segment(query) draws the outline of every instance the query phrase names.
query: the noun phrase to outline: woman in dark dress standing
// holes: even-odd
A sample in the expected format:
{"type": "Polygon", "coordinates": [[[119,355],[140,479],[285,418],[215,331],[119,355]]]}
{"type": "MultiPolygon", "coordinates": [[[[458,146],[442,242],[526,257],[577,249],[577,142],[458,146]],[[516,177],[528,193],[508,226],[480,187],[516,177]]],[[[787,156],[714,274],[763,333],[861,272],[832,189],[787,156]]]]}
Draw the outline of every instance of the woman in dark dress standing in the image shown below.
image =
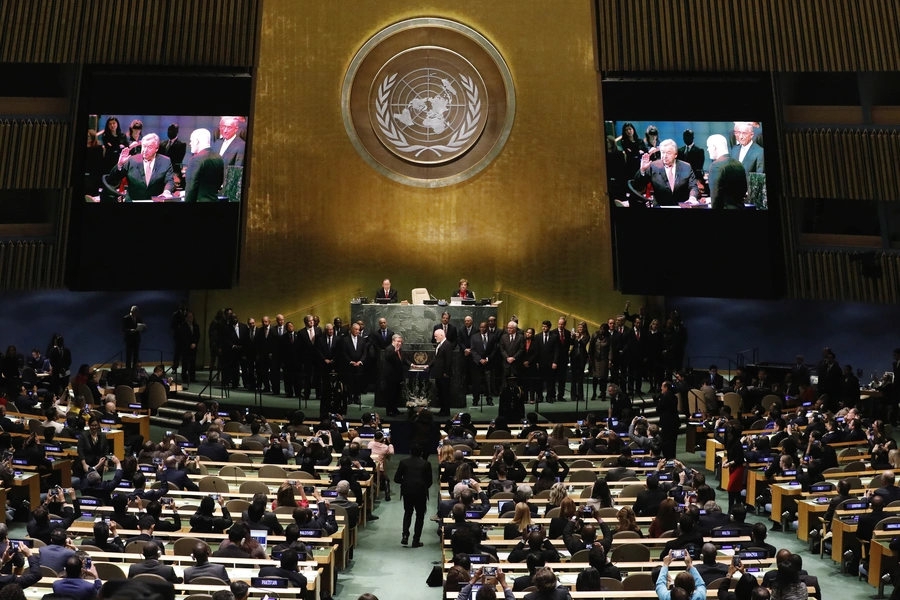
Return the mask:
{"type": "Polygon", "coordinates": [[[538,370],[538,356],[539,348],[534,339],[535,331],[533,328],[528,328],[525,333],[525,353],[523,361],[523,371],[524,387],[527,398],[528,404],[534,404],[538,396],[541,392],[541,381],[538,370]]]}
{"type": "Polygon", "coordinates": [[[117,164],[120,152],[127,144],[126,136],[122,131],[118,119],[111,115],[107,120],[103,131],[101,135],[101,142],[103,150],[103,168],[105,173],[109,173],[112,168],[117,164]]]}
{"type": "Polygon", "coordinates": [[[592,400],[597,398],[598,384],[600,388],[600,397],[601,401],[605,401],[606,397],[606,388],[608,380],[609,366],[609,352],[610,332],[608,324],[603,323],[598,330],[591,338],[588,348],[589,364],[589,369],[592,380],[592,400]]]}
{"type": "Polygon", "coordinates": [[[644,141],[637,136],[633,124],[626,122],[622,128],[620,140],[620,144],[625,156],[625,174],[629,179],[634,178],[638,171],[642,154],[646,153],[647,147],[644,141]]]}
{"type": "Polygon", "coordinates": [[[745,470],[745,460],[741,436],[742,431],[739,425],[730,424],[726,427],[725,436],[726,460],[722,466],[730,469],[730,476],[726,488],[728,495],[728,507],[730,512],[734,504],[742,502],[741,492],[744,488],[745,470]]]}

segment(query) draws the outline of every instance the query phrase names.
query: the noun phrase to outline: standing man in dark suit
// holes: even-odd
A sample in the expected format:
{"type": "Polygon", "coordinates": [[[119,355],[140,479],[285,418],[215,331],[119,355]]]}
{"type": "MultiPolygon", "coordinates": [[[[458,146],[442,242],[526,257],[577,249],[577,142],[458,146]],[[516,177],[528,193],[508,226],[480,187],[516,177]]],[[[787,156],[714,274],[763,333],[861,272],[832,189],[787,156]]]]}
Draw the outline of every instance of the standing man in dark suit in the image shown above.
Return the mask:
{"type": "Polygon", "coordinates": [[[499,338],[503,331],[498,327],[496,316],[489,316],[487,322],[487,330],[489,336],[493,339],[493,343],[489,365],[492,365],[490,371],[490,388],[488,392],[489,399],[499,394],[502,388],[502,372],[503,368],[499,348],[499,338]]]}
{"type": "Polygon", "coordinates": [[[254,342],[255,346],[254,350],[254,354],[256,358],[257,376],[257,386],[260,387],[262,392],[267,393],[271,391],[270,384],[270,374],[274,364],[279,360],[279,349],[280,339],[271,325],[268,315],[262,318],[262,325],[260,329],[257,333],[254,342]]]}
{"type": "Polygon", "coordinates": [[[305,330],[300,334],[301,346],[301,356],[303,372],[303,398],[308,401],[310,399],[311,389],[315,389],[317,400],[320,395],[320,376],[318,366],[316,347],[316,339],[322,335],[322,330],[315,325],[313,315],[306,315],[304,319],[305,330]]]}
{"type": "Polygon", "coordinates": [[[803,355],[797,355],[795,364],[792,368],[791,375],[792,373],[792,380],[793,386],[799,387],[801,385],[810,385],[810,372],[804,363],[805,360],[803,355]]]}
{"type": "Polygon", "coordinates": [[[615,382],[624,390],[628,387],[630,359],[633,350],[634,338],[632,330],[625,325],[625,320],[624,316],[620,315],[616,317],[615,326],[611,333],[610,348],[610,354],[612,365],[612,372],[610,375],[610,380],[615,382]]]}
{"type": "Polygon", "coordinates": [[[393,334],[391,338],[391,343],[385,351],[383,378],[385,386],[384,390],[386,411],[388,416],[394,416],[399,414],[397,408],[401,394],[403,382],[411,364],[409,360],[403,358],[401,351],[402,339],[401,335],[393,334]]]}
{"type": "Polygon", "coordinates": [[[451,297],[457,297],[465,299],[475,299],[474,292],[468,289],[468,280],[464,278],[459,280],[459,288],[451,294],[451,297]]]}
{"type": "Polygon", "coordinates": [[[132,564],[129,569],[128,578],[130,579],[142,574],[152,574],[157,575],[168,581],[180,584],[184,580],[177,576],[172,566],[160,563],[159,558],[159,545],[148,542],[143,549],[144,561],[132,564]]]}
{"type": "Polygon", "coordinates": [[[365,365],[368,360],[367,353],[366,340],[360,334],[360,327],[358,323],[352,323],[350,330],[350,335],[344,338],[343,351],[344,386],[349,392],[351,401],[361,402],[361,393],[363,392],[364,374],[365,365]]]}
{"type": "Polygon", "coordinates": [[[710,165],[708,181],[709,185],[710,204],[713,209],[743,209],[748,188],[748,180],[746,172],[742,164],[736,159],[731,157],[728,152],[727,142],[724,136],[716,134],[710,136],[707,140],[707,150],[713,162],[710,165]]]}
{"type": "Polygon", "coordinates": [[[378,321],[378,326],[376,330],[370,334],[368,339],[369,347],[369,353],[377,372],[377,378],[375,391],[376,399],[376,405],[381,406],[384,402],[386,389],[385,368],[384,361],[386,357],[386,350],[390,349],[394,332],[388,329],[386,319],[382,317],[378,321]]]}
{"type": "Polygon", "coordinates": [[[451,358],[452,348],[451,343],[447,340],[443,329],[436,329],[433,334],[437,344],[434,357],[429,366],[429,375],[436,387],[438,400],[440,408],[439,416],[450,416],[450,378],[452,370],[452,365],[451,358]]]}
{"type": "Polygon", "coordinates": [[[690,129],[686,129],[683,133],[683,140],[685,145],[678,148],[677,157],[679,161],[687,162],[691,167],[694,173],[695,178],[700,181],[702,177],[703,168],[705,160],[705,154],[702,148],[697,147],[694,143],[694,132],[690,129]]]}
{"type": "Polygon", "coordinates": [[[673,384],[666,380],[661,387],[661,395],[657,404],[657,413],[659,417],[660,437],[660,447],[663,454],[667,459],[676,459],[676,444],[681,423],[681,417],[678,408],[678,399],[674,392],[673,384]]]}
{"type": "Polygon", "coordinates": [[[223,158],[218,154],[210,150],[210,132],[205,129],[198,129],[191,133],[190,141],[192,156],[187,166],[185,177],[186,182],[184,198],[184,202],[216,202],[224,181],[224,174],[225,164],[223,158]]]}
{"type": "Polygon", "coordinates": [[[464,390],[467,394],[471,383],[475,374],[475,363],[471,359],[471,346],[472,336],[477,332],[472,315],[467,315],[464,319],[464,324],[458,332],[458,337],[457,346],[462,356],[463,382],[464,390]]]}
{"type": "Polygon", "coordinates": [[[502,335],[500,339],[500,352],[503,363],[504,373],[504,378],[513,377],[518,377],[520,368],[524,355],[524,348],[525,344],[523,335],[517,331],[517,326],[515,322],[510,321],[507,326],[507,333],[502,335]]]}
{"type": "Polygon", "coordinates": [[[335,335],[333,325],[329,323],[325,325],[323,335],[318,337],[316,342],[320,368],[322,373],[323,381],[331,373],[337,372],[339,365],[339,360],[342,353],[342,339],[335,335]]]}
{"type": "Polygon", "coordinates": [[[450,323],[450,314],[446,311],[444,311],[441,316],[441,323],[434,325],[433,330],[432,343],[437,343],[437,341],[434,332],[441,330],[445,333],[445,338],[453,345],[456,345],[457,341],[457,330],[455,326],[450,323]]]}
{"type": "Polygon", "coordinates": [[[136,305],[131,307],[130,311],[123,319],[122,329],[124,334],[125,350],[125,359],[126,367],[130,369],[134,368],[137,362],[140,362],[139,354],[141,337],[141,332],[146,328],[140,316],[139,308],[136,305]]]}
{"type": "Polygon", "coordinates": [[[226,308],[225,313],[226,322],[223,332],[223,375],[225,383],[237,388],[240,384],[240,363],[248,338],[248,330],[245,324],[241,324],[231,308],[226,308]]]}
{"type": "Polygon", "coordinates": [[[278,339],[278,358],[270,364],[270,377],[273,395],[280,395],[281,376],[284,366],[283,364],[284,360],[281,353],[284,346],[283,342],[283,338],[287,331],[287,327],[285,323],[285,317],[281,314],[277,314],[275,318],[274,331],[278,339]]]}
{"type": "Polygon", "coordinates": [[[256,376],[256,337],[259,331],[254,318],[250,317],[247,321],[247,334],[241,356],[241,367],[244,387],[252,391],[256,389],[257,385],[256,376]]]}
{"type": "Polygon", "coordinates": [[[245,148],[245,142],[238,136],[239,128],[239,119],[235,117],[222,117],[219,126],[219,131],[221,136],[212,146],[213,152],[219,155],[223,160],[225,166],[232,166],[243,167],[245,148]]]}
{"type": "Polygon", "coordinates": [[[172,164],[169,158],[158,154],[160,140],[157,134],[148,134],[141,141],[141,153],[133,156],[126,152],[121,152],[116,166],[112,169],[108,178],[110,185],[116,185],[123,179],[127,180],[128,187],[126,195],[126,201],[141,200],[149,200],[157,196],[171,198],[175,188],[175,184],[172,164]]]}
{"type": "Polygon", "coordinates": [[[181,349],[178,342],[178,330],[180,326],[185,320],[187,309],[187,303],[182,299],[177,309],[172,315],[170,319],[170,329],[173,337],[174,347],[172,370],[173,374],[177,373],[181,357],[181,349]]]}
{"type": "Polygon", "coordinates": [[[558,347],[561,339],[551,330],[552,324],[548,319],[542,322],[541,332],[536,337],[538,357],[538,372],[542,383],[539,388],[538,401],[543,401],[543,391],[546,390],[546,397],[548,402],[553,403],[555,399],[556,369],[558,369],[557,358],[559,354],[558,347]]]}
{"type": "Polygon", "coordinates": [[[734,128],[733,132],[737,143],[730,151],[730,156],[740,162],[743,166],[747,174],[754,173],[765,173],[764,160],[764,153],[762,147],[754,141],[755,132],[753,124],[749,122],[735,122],[734,128]]]}
{"type": "Polygon", "coordinates": [[[418,442],[413,442],[410,447],[410,457],[400,462],[394,480],[399,486],[404,505],[404,512],[401,544],[406,545],[408,542],[410,525],[412,520],[412,514],[415,510],[416,516],[413,539],[413,547],[422,547],[421,537],[427,505],[429,490],[433,481],[432,468],[429,462],[422,457],[422,448],[418,442]]]}
{"type": "Polygon", "coordinates": [[[281,345],[279,354],[284,374],[285,398],[293,398],[296,389],[298,396],[300,393],[299,384],[301,346],[299,335],[295,332],[293,322],[287,322],[284,334],[281,339],[281,345]]]}
{"type": "Polygon", "coordinates": [[[398,295],[397,290],[391,288],[391,284],[390,279],[383,279],[382,287],[377,290],[375,294],[375,299],[389,299],[391,303],[398,303],[398,295]]]}
{"type": "Polygon", "coordinates": [[[160,145],[159,154],[168,157],[171,161],[176,182],[179,182],[181,177],[181,170],[187,148],[186,144],[178,139],[179,131],[179,127],[177,123],[171,123],[167,130],[167,140],[160,145]]]}
{"type": "Polygon", "coordinates": [[[692,169],[688,163],[677,160],[678,145],[671,139],[666,139],[660,145],[661,159],[651,162],[649,154],[642,154],[639,171],[634,175],[634,183],[636,188],[643,189],[648,183],[652,185],[655,202],[661,206],[674,206],[692,200],[698,204],[700,199],[700,194],[697,182],[692,169]]]}
{"type": "Polygon", "coordinates": [[[628,380],[627,382],[629,394],[642,393],[642,384],[646,370],[646,344],[647,340],[645,336],[646,332],[643,321],[639,316],[634,321],[634,325],[631,331],[631,346],[628,355],[628,380]]]}
{"type": "Polygon", "coordinates": [[[567,319],[561,316],[558,320],[558,326],[554,333],[558,340],[556,362],[553,368],[558,390],[557,399],[561,402],[565,400],[565,391],[569,352],[572,344],[572,336],[570,331],[566,329],[567,319]]]}
{"type": "Polygon", "coordinates": [[[196,382],[196,359],[200,338],[200,330],[199,325],[194,319],[194,315],[192,311],[186,311],[184,320],[178,327],[176,331],[176,345],[181,359],[182,369],[182,380],[184,389],[187,390],[189,382],[196,382]]]}
{"type": "Polygon", "coordinates": [[[482,322],[479,326],[479,330],[471,336],[469,348],[473,367],[472,374],[472,384],[473,406],[478,406],[483,392],[486,396],[488,405],[494,405],[490,393],[491,389],[490,385],[494,339],[488,332],[487,322],[482,322]]]}

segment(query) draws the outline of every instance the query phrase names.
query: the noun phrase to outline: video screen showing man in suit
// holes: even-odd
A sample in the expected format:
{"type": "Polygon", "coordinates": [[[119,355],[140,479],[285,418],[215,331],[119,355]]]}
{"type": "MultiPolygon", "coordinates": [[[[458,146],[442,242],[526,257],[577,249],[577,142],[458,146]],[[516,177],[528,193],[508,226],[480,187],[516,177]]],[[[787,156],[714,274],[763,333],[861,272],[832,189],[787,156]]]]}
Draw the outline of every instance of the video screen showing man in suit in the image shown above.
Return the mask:
{"type": "Polygon", "coordinates": [[[704,122],[696,121],[624,121],[606,121],[604,136],[607,142],[607,171],[610,195],[617,208],[677,208],[767,210],[765,163],[761,123],[754,121],[704,122]],[[657,145],[635,144],[621,132],[641,131],[652,127],[659,132],[657,145]],[[742,173],[743,183],[738,180],[742,173]]]}
{"type": "Polygon", "coordinates": [[[246,148],[247,118],[239,116],[155,115],[95,115],[88,115],[88,126],[100,132],[95,147],[103,153],[102,159],[86,161],[85,200],[91,202],[240,202],[243,182],[242,172],[248,158],[246,148]],[[142,127],[132,130],[132,138],[120,135],[116,127],[96,128],[106,122],[138,122],[142,127]]]}

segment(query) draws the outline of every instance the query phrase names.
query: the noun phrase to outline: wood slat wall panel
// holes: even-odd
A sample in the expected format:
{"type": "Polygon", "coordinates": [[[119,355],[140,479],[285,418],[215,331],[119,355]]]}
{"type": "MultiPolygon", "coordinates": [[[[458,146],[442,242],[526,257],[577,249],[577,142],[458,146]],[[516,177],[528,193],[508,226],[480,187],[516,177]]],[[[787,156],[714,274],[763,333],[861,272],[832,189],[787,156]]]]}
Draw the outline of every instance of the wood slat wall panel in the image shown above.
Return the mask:
{"type": "Polygon", "coordinates": [[[649,2],[645,0],[596,0],[598,7],[600,69],[606,71],[886,71],[900,70],[900,10],[896,2],[871,2],[867,0],[690,0],[682,2],[649,2]],[[641,32],[652,31],[654,35],[623,35],[619,32],[641,32]],[[617,38],[620,46],[606,40],[610,37],[617,38]]]}
{"type": "Polygon", "coordinates": [[[42,188],[59,189],[65,186],[71,167],[70,155],[59,150],[68,147],[69,123],[64,121],[49,121],[13,120],[0,123],[0,154],[3,158],[0,162],[0,189],[38,189],[42,188]]]}
{"type": "Polygon", "coordinates": [[[6,0],[0,4],[0,62],[55,63],[75,63],[220,66],[247,68],[252,67],[261,0],[194,0],[190,2],[174,0],[6,0]]]}
{"type": "Polygon", "coordinates": [[[863,275],[862,261],[863,253],[847,251],[801,251],[795,254],[796,258],[791,268],[796,267],[797,277],[788,277],[788,295],[795,298],[859,302],[887,303],[896,304],[900,301],[900,256],[881,252],[873,257],[881,268],[881,278],[874,278],[863,275]]]}
{"type": "Polygon", "coordinates": [[[895,167],[900,157],[900,131],[841,131],[816,129],[789,131],[784,136],[785,158],[791,177],[785,179],[786,193],[791,198],[838,198],[889,201],[898,200],[895,190],[900,188],[900,171],[895,167]]]}

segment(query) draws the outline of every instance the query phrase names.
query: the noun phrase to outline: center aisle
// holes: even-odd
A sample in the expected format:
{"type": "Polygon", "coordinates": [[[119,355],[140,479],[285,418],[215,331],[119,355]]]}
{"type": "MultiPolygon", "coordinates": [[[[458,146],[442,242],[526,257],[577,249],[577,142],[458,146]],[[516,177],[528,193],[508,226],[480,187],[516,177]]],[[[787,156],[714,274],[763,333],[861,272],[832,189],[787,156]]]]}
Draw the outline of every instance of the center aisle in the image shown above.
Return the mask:
{"type": "MultiPolygon", "coordinates": [[[[436,524],[428,519],[436,513],[437,497],[439,490],[437,464],[437,457],[433,455],[428,459],[433,467],[434,483],[431,490],[422,538],[425,547],[415,548],[401,546],[403,510],[399,487],[392,482],[392,501],[376,500],[375,514],[380,520],[368,523],[366,527],[358,531],[357,545],[350,568],[339,574],[336,596],[343,600],[356,600],[362,593],[372,593],[381,600],[404,598],[440,598],[441,588],[429,588],[425,582],[432,570],[433,562],[440,559],[440,540],[436,534],[436,524]]],[[[391,458],[388,468],[392,480],[400,461],[409,455],[397,455],[391,458]]],[[[410,546],[413,526],[411,525],[410,546]]]]}

